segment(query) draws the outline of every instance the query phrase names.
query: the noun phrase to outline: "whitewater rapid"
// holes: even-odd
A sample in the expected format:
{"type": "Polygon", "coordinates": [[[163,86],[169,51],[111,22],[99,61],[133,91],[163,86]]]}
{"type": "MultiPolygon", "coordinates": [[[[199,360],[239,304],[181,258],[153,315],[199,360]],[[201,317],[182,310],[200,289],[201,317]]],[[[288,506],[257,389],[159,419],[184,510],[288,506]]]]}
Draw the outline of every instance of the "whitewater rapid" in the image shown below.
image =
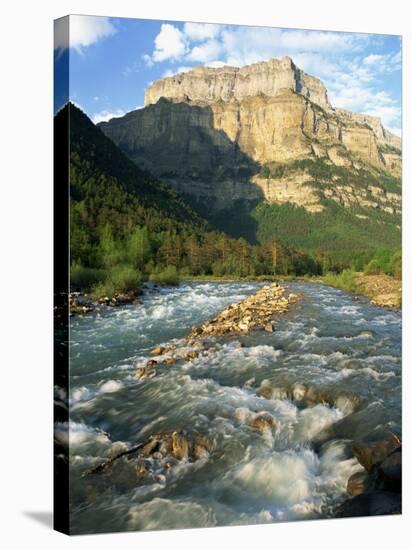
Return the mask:
{"type": "Polygon", "coordinates": [[[196,359],[162,367],[154,378],[137,382],[134,375],[137,367],[146,363],[151,348],[162,343],[180,342],[190,331],[231,303],[241,300],[256,290],[260,283],[185,283],[178,287],[148,290],[139,306],[126,306],[71,319],[70,422],[56,425],[58,438],[70,440],[71,496],[71,527],[74,533],[143,529],[155,529],[246,524],[330,517],[335,507],[344,500],[347,478],[361,467],[347,451],[348,438],[385,429],[401,431],[401,368],[400,313],[371,306],[367,301],[353,301],[351,296],[339,290],[312,283],[291,283],[287,285],[292,292],[304,292],[304,299],[279,318],[274,333],[260,331],[236,337],[215,339],[208,351],[200,354],[196,359]],[[116,468],[110,475],[80,478],[87,468],[159,431],[195,430],[213,441],[214,451],[194,463],[184,462],[147,482],[138,482],[127,469],[116,468]],[[250,416],[263,411],[276,418],[276,429],[262,433],[250,427],[250,416]],[[305,407],[300,397],[301,387],[313,387],[328,398],[305,407]],[[338,437],[318,438],[338,422],[342,433],[338,437]]]}

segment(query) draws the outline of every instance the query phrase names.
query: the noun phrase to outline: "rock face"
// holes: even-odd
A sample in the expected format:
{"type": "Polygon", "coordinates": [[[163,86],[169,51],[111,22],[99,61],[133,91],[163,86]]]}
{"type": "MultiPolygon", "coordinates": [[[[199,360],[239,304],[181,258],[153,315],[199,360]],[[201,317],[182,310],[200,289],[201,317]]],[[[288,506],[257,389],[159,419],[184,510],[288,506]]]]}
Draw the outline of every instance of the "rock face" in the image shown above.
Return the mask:
{"type": "Polygon", "coordinates": [[[219,101],[229,102],[234,100],[241,101],[246,98],[263,94],[270,97],[276,96],[280,91],[287,89],[297,93],[326,109],[331,109],[324,84],[318,79],[307,74],[296,66],[290,57],[285,57],[281,59],[271,59],[266,62],[260,62],[240,68],[227,66],[219,68],[210,68],[199,66],[188,72],[169,77],[155,82],[148,88],[145,94],[145,106],[155,103],[162,97],[175,101],[194,102],[202,101],[211,105],[219,101]]]}
{"type": "MultiPolygon", "coordinates": [[[[208,200],[209,206],[217,209],[231,206],[237,198],[255,202],[262,200],[274,203],[291,202],[315,212],[323,210],[316,179],[297,163],[305,159],[323,163],[327,166],[340,167],[355,176],[361,171],[368,171],[378,178],[380,173],[398,177],[401,169],[400,139],[384,129],[378,118],[333,108],[329,102],[324,84],[296,67],[290,58],[286,57],[239,68],[232,67],[212,68],[201,67],[154,82],[146,91],[144,108],[100,124],[100,128],[134,161],[176,188],[180,193],[190,195],[201,201],[208,200]],[[285,165],[291,169],[280,177],[266,176],[263,169],[275,165],[285,165]]],[[[399,212],[400,186],[389,199],[384,191],[378,201],[374,200],[372,191],[365,187],[363,195],[355,193],[355,202],[366,208],[381,207],[391,213],[399,212]]],[[[324,196],[345,206],[351,205],[346,192],[347,181],[343,181],[343,191],[330,181],[324,196]]]]}

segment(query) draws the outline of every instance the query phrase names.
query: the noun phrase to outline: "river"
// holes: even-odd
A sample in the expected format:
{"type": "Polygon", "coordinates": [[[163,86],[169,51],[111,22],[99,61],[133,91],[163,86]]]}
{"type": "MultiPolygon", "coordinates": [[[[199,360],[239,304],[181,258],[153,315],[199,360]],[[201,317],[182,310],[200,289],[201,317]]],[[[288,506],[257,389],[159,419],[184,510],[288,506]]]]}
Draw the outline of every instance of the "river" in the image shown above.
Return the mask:
{"type": "Polygon", "coordinates": [[[126,306],[71,319],[70,423],[56,426],[63,439],[70,429],[70,481],[71,531],[76,533],[249,524],[331,517],[335,508],[347,497],[345,491],[348,476],[362,468],[347,451],[348,440],[381,430],[401,431],[401,312],[381,309],[339,290],[314,283],[295,282],[284,285],[293,293],[303,292],[303,299],[277,320],[276,330],[272,333],[260,331],[238,337],[216,339],[208,353],[191,360],[159,368],[156,377],[137,382],[135,376],[136,366],[144,365],[154,345],[173,341],[177,343],[195,326],[212,317],[229,304],[241,300],[262,284],[245,282],[198,282],[182,284],[178,287],[147,290],[140,306],[126,306]],[[80,478],[84,471],[120,450],[146,439],[154,432],[194,429],[214,442],[213,453],[195,462],[182,462],[166,473],[139,482],[120,466],[111,473],[80,478]],[[256,411],[268,411],[276,420],[276,430],[262,434],[247,424],[247,416],[256,411]],[[313,388],[330,399],[302,407],[296,392],[302,386],[313,388]],[[322,438],[329,428],[344,418],[348,421],[339,436],[322,438]],[[355,403],[358,411],[351,415],[355,403]]]}

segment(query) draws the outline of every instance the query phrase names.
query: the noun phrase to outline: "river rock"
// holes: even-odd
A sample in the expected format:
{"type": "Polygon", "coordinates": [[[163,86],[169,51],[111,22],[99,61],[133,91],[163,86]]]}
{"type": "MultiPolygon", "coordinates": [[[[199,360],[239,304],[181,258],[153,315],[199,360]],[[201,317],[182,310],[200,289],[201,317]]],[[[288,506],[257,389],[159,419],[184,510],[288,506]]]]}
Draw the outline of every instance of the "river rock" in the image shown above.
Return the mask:
{"type": "Polygon", "coordinates": [[[347,493],[352,496],[356,496],[363,493],[367,491],[368,485],[368,473],[365,471],[361,471],[353,474],[349,479],[347,485],[347,493]]]}
{"type": "Polygon", "coordinates": [[[273,332],[273,327],[272,322],[271,324],[270,322],[265,324],[264,329],[267,332],[273,332]]]}
{"type": "Polygon", "coordinates": [[[149,456],[156,451],[159,447],[159,440],[155,437],[151,437],[143,446],[141,451],[143,455],[144,456],[148,457],[149,456]]]}
{"type": "Polygon", "coordinates": [[[239,333],[247,333],[256,328],[260,328],[269,332],[273,332],[273,323],[271,319],[274,314],[283,313],[288,309],[290,304],[294,303],[299,297],[295,294],[289,294],[286,298],[285,293],[287,291],[276,283],[260,288],[254,295],[248,297],[240,303],[232,304],[226,308],[214,318],[206,322],[199,328],[192,328],[191,336],[202,337],[229,335],[230,336],[239,333]]]}
{"type": "Polygon", "coordinates": [[[332,439],[345,439],[359,441],[367,441],[373,438],[376,440],[386,437],[387,433],[377,426],[386,424],[389,420],[389,415],[386,407],[379,403],[373,403],[368,406],[345,417],[331,425],[325,428],[314,438],[313,443],[317,445],[322,444],[332,439]]]}
{"type": "Polygon", "coordinates": [[[292,394],[293,400],[297,401],[301,401],[305,398],[307,390],[306,386],[302,384],[295,384],[292,388],[292,394]]]}
{"type": "Polygon", "coordinates": [[[187,438],[182,434],[178,432],[173,432],[172,437],[172,452],[175,457],[180,460],[188,458],[189,452],[189,446],[187,438]]]}
{"type": "Polygon", "coordinates": [[[135,468],[136,474],[139,478],[144,477],[149,474],[149,468],[147,462],[143,460],[138,460],[136,465],[135,468]]]}
{"type": "Polygon", "coordinates": [[[156,374],[155,365],[157,365],[157,362],[153,360],[149,360],[144,367],[139,367],[136,371],[135,378],[139,381],[150,378],[154,377],[156,374]]]}
{"type": "Polygon", "coordinates": [[[379,472],[383,479],[386,489],[397,492],[400,492],[402,487],[402,455],[401,448],[398,448],[391,454],[384,459],[379,466],[379,472]]]}
{"type": "Polygon", "coordinates": [[[258,413],[254,415],[250,421],[250,426],[256,429],[262,433],[272,430],[276,425],[276,420],[268,413],[258,413]]]}
{"type": "MultiPolygon", "coordinates": [[[[352,449],[354,455],[362,466],[369,472],[372,470],[373,466],[382,462],[394,451],[400,447],[401,443],[398,437],[394,433],[389,433],[385,438],[375,441],[357,443],[353,444],[352,449]]],[[[388,467],[388,471],[390,471],[390,464],[388,467]]]]}
{"type": "Polygon", "coordinates": [[[346,501],[339,507],[335,513],[335,517],[341,518],[346,517],[357,517],[383,515],[387,515],[400,514],[402,510],[401,495],[396,493],[384,491],[376,491],[360,494],[346,501]]]}
{"type": "Polygon", "coordinates": [[[150,355],[155,356],[159,356],[165,353],[166,352],[166,348],[163,346],[160,346],[156,347],[150,351],[150,355]]]}
{"type": "Polygon", "coordinates": [[[197,460],[199,459],[206,458],[209,454],[212,449],[211,443],[207,437],[199,434],[195,434],[192,439],[190,446],[190,455],[193,460],[197,460]]]}

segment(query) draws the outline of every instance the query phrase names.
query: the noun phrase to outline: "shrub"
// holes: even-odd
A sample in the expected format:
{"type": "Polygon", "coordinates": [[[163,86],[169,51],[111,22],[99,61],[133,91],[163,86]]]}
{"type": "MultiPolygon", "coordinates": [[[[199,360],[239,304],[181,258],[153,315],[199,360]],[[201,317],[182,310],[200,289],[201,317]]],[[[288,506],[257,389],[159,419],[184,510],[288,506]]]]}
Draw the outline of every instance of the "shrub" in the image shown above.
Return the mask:
{"type": "Polygon", "coordinates": [[[105,278],[105,271],[101,269],[94,268],[88,267],[84,267],[79,264],[75,264],[71,267],[70,274],[70,282],[73,287],[83,291],[88,291],[97,284],[102,282],[105,278]]]}
{"type": "Polygon", "coordinates": [[[94,286],[92,290],[92,294],[93,298],[97,300],[103,298],[107,297],[110,298],[114,296],[116,292],[116,289],[111,281],[107,281],[106,282],[100,283],[94,286]]]}
{"type": "Polygon", "coordinates": [[[341,272],[340,274],[328,273],[322,278],[325,284],[335,287],[340,288],[349,292],[355,292],[359,291],[359,285],[357,282],[356,273],[353,271],[348,269],[341,272]]]}
{"type": "Polygon", "coordinates": [[[152,273],[150,276],[150,280],[157,283],[167,285],[177,285],[179,282],[179,275],[175,266],[168,266],[162,271],[158,273],[152,273]]]}
{"type": "Polygon", "coordinates": [[[373,259],[365,266],[364,273],[368,275],[375,275],[380,274],[382,270],[381,267],[376,259],[373,259]]]}
{"type": "Polygon", "coordinates": [[[396,251],[393,255],[391,259],[390,267],[391,273],[395,278],[400,279],[402,278],[402,255],[401,251],[396,251]]]}
{"type": "Polygon", "coordinates": [[[124,265],[113,267],[108,273],[107,282],[112,284],[116,291],[137,290],[142,280],[142,276],[140,272],[132,267],[130,266],[124,265]]]}

